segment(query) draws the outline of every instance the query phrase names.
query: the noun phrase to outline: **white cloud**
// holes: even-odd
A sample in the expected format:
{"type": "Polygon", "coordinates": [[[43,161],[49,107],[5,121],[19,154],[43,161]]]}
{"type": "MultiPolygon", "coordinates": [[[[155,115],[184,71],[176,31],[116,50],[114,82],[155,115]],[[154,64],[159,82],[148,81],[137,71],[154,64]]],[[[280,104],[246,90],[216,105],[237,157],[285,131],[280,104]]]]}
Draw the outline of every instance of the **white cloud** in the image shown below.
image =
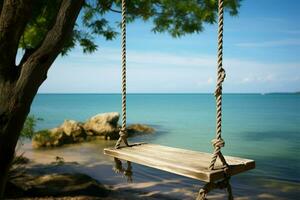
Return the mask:
{"type": "MultiPolygon", "coordinates": [[[[128,51],[128,80],[128,92],[213,92],[215,83],[216,73],[216,60],[215,55],[205,55],[178,53],[148,52],[128,51]]],[[[116,49],[103,49],[102,52],[90,55],[83,55],[78,52],[71,53],[69,57],[58,59],[50,70],[47,81],[41,87],[40,92],[119,92],[121,72],[120,63],[120,51],[116,49]]],[[[224,92],[262,91],[275,90],[284,86],[293,90],[298,90],[295,83],[299,83],[300,66],[300,62],[284,62],[280,63],[269,61],[258,61],[224,57],[224,65],[227,75],[224,84],[224,92]]]]}
{"type": "MultiPolygon", "coordinates": [[[[214,67],[216,64],[215,56],[207,55],[191,55],[190,53],[182,54],[167,53],[155,52],[143,52],[128,50],[127,53],[127,62],[129,67],[140,67],[147,66],[151,65],[151,67],[163,67],[167,66],[178,67],[197,67],[206,66],[214,67]]],[[[82,54],[81,52],[77,51],[69,55],[69,57],[63,58],[56,62],[64,62],[64,59],[70,59],[74,61],[70,65],[83,65],[81,64],[90,65],[99,64],[99,66],[106,66],[110,65],[117,66],[121,63],[121,53],[119,49],[108,48],[104,48],[99,52],[88,55],[82,54]]]]}
{"type": "Polygon", "coordinates": [[[148,65],[149,64],[153,66],[153,67],[158,66],[160,67],[165,66],[169,66],[190,67],[213,66],[215,66],[215,61],[214,57],[210,56],[202,56],[198,55],[198,56],[186,54],[186,55],[162,53],[148,52],[144,53],[132,51],[128,51],[128,62],[130,62],[136,64],[144,64],[148,65]]]}
{"type": "Polygon", "coordinates": [[[282,40],[265,41],[263,42],[251,42],[237,43],[236,46],[241,47],[272,47],[289,46],[300,46],[300,39],[284,39],[282,40]]]}
{"type": "Polygon", "coordinates": [[[243,77],[241,79],[241,83],[247,84],[252,83],[265,83],[272,82],[277,80],[275,75],[270,73],[271,74],[266,73],[262,75],[255,75],[243,77]]]}

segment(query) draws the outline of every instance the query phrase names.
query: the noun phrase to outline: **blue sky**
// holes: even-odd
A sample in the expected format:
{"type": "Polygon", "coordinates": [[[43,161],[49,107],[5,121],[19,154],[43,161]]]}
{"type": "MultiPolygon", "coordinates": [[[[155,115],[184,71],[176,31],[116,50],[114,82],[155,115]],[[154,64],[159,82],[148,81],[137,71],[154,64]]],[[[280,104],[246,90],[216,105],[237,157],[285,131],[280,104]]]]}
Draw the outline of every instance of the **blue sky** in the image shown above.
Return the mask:
{"type": "MultiPolygon", "coordinates": [[[[300,91],[300,1],[296,0],[243,0],[239,16],[235,17],[225,16],[224,47],[224,65],[227,75],[224,85],[224,92],[239,92],[243,93],[252,92],[287,92],[300,91]]],[[[188,35],[178,39],[173,38],[167,34],[155,34],[151,32],[151,23],[137,21],[127,26],[127,41],[128,61],[127,66],[128,70],[127,77],[128,92],[141,93],[157,92],[162,93],[166,92],[175,93],[205,93],[214,91],[216,75],[216,25],[205,25],[205,31],[199,34],[188,35]]],[[[48,78],[40,88],[39,93],[120,93],[120,78],[121,74],[120,63],[120,37],[113,41],[105,41],[99,37],[98,42],[99,50],[91,55],[82,54],[81,48],[76,48],[66,57],[59,57],[49,71],[48,78]]],[[[118,18],[119,14],[113,14],[111,18],[118,18]]]]}

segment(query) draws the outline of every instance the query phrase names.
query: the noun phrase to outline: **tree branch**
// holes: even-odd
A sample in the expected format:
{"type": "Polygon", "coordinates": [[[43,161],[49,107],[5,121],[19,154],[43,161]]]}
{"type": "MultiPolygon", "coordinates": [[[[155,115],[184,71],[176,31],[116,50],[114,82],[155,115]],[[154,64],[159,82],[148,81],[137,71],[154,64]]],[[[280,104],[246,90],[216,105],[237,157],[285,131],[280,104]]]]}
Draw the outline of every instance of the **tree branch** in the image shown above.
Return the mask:
{"type": "Polygon", "coordinates": [[[122,13],[122,11],[117,10],[110,8],[108,9],[111,11],[117,13],[122,13]]]}
{"type": "Polygon", "coordinates": [[[32,4],[33,6],[35,0],[4,0],[1,13],[0,20],[0,75],[3,71],[7,71],[9,69],[2,69],[8,66],[15,66],[15,58],[17,51],[19,43],[20,38],[24,31],[26,25],[30,17],[32,9],[32,4]]]}
{"type": "Polygon", "coordinates": [[[106,8],[113,12],[120,13],[122,13],[122,11],[118,10],[112,8],[113,3],[111,2],[107,4],[103,4],[106,8]]]}
{"type": "Polygon", "coordinates": [[[26,48],[25,51],[24,55],[23,55],[19,64],[19,67],[23,67],[22,66],[27,60],[34,52],[36,49],[34,48],[35,49],[31,48],[26,48]]]}
{"type": "Polygon", "coordinates": [[[67,39],[71,34],[75,24],[76,20],[83,5],[84,0],[62,0],[58,13],[56,17],[56,21],[50,31],[46,35],[44,40],[37,50],[32,53],[22,65],[21,74],[16,86],[17,91],[22,92],[31,91],[36,92],[41,83],[46,79],[47,72],[51,65],[59,54],[64,44],[67,39]]]}

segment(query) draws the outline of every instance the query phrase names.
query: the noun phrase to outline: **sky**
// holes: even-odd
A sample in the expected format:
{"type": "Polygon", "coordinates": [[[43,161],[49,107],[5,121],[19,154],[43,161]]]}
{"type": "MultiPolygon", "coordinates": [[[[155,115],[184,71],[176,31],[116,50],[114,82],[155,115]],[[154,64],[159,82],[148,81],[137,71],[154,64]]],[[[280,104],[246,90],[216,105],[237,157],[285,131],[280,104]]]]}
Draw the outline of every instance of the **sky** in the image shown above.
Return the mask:
{"type": "MultiPolygon", "coordinates": [[[[238,17],[232,17],[226,14],[224,21],[224,67],[227,74],[223,89],[224,93],[257,93],[280,92],[291,92],[300,91],[300,0],[243,0],[238,17]]],[[[174,39],[167,34],[155,34],[151,32],[152,24],[139,21],[127,25],[127,93],[209,93],[214,92],[216,76],[217,25],[206,25],[204,32],[174,39]]],[[[48,78],[39,89],[39,93],[119,93],[121,86],[120,38],[118,37],[113,41],[106,41],[102,38],[97,39],[98,51],[90,55],[84,54],[78,46],[66,57],[58,57],[49,71],[48,78]]],[[[111,18],[120,18],[119,14],[115,13],[111,18]]]]}

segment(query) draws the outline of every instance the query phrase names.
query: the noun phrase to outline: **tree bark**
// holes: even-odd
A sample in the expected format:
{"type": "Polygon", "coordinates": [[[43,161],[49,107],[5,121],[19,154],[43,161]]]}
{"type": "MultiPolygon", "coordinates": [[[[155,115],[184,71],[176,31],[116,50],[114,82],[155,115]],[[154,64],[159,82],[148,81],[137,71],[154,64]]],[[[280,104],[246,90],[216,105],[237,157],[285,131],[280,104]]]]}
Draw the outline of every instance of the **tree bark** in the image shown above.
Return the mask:
{"type": "Polygon", "coordinates": [[[22,60],[21,66],[15,66],[15,60],[19,41],[28,20],[26,13],[31,10],[25,2],[29,2],[32,0],[7,0],[3,2],[3,7],[0,18],[0,52],[1,57],[0,62],[0,199],[3,198],[9,168],[14,155],[15,149],[22,127],[29,112],[31,104],[40,86],[46,78],[48,70],[60,52],[66,40],[71,33],[84,1],[85,0],[62,0],[54,25],[48,33],[40,46],[36,50],[26,54],[26,58],[22,60]],[[11,26],[11,23],[21,24],[20,27],[11,26]]]}

